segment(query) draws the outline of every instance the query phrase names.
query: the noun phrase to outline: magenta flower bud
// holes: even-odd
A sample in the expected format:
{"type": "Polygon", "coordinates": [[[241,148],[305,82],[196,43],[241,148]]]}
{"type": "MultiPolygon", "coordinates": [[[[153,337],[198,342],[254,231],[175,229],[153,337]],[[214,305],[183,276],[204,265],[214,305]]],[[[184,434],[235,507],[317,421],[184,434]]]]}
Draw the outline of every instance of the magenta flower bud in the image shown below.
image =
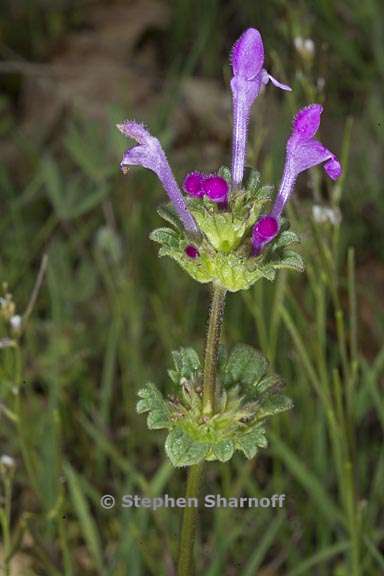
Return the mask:
{"type": "Polygon", "coordinates": [[[235,189],[241,186],[244,171],[248,126],[251,108],[260,91],[262,85],[270,81],[276,86],[284,90],[291,90],[289,86],[281,83],[270,75],[263,67],[264,61],[264,48],[260,33],[253,27],[244,32],[234,45],[231,54],[233,77],[231,81],[231,88],[233,96],[233,133],[232,156],[232,181],[235,189]]]}
{"type": "Polygon", "coordinates": [[[142,124],[132,121],[126,121],[116,126],[122,134],[136,141],[139,144],[130,148],[124,153],[120,166],[124,174],[130,166],[141,166],[151,170],[156,173],[175,208],[186,230],[193,232],[198,232],[198,228],[192,216],[187,207],[183,196],[175,179],[164,152],[159,141],[148,132],[142,124]]]}
{"type": "Polygon", "coordinates": [[[203,185],[204,175],[198,172],[192,172],[186,176],[183,183],[183,187],[186,193],[193,197],[202,197],[204,194],[203,185]]]}
{"type": "Polygon", "coordinates": [[[277,219],[270,215],[268,215],[261,218],[255,225],[252,231],[252,243],[254,256],[255,255],[259,254],[264,245],[271,241],[278,233],[279,229],[279,223],[277,219]]]}
{"type": "Polygon", "coordinates": [[[223,178],[219,176],[209,176],[204,179],[202,184],[204,193],[210,198],[213,202],[222,204],[227,202],[229,187],[227,181],[223,178]]]}
{"type": "Polygon", "coordinates": [[[193,259],[197,258],[200,254],[198,248],[193,245],[187,245],[185,249],[185,253],[189,258],[193,259]]]}

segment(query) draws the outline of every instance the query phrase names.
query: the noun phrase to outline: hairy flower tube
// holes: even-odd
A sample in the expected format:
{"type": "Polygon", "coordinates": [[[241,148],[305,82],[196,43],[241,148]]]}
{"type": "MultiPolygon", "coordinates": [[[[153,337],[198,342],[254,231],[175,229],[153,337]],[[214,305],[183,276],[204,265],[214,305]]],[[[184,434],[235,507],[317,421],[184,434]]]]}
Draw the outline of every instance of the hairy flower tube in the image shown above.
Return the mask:
{"type": "Polygon", "coordinates": [[[142,124],[132,121],[126,121],[116,126],[122,134],[136,141],[139,144],[129,149],[124,153],[120,166],[125,173],[130,166],[142,166],[155,172],[160,180],[170,199],[186,230],[194,232],[198,230],[195,222],[185,203],[185,201],[176,181],[163,150],[159,141],[148,132],[142,124]]]}
{"type": "Polygon", "coordinates": [[[232,181],[235,188],[240,187],[243,177],[245,161],[248,126],[251,108],[260,91],[262,85],[270,81],[276,86],[284,90],[292,90],[289,86],[281,83],[273,77],[263,68],[264,60],[264,48],[260,33],[255,28],[248,28],[233,46],[231,59],[233,74],[231,82],[231,87],[233,98],[233,139],[232,162],[232,181]]]}
{"type": "Polygon", "coordinates": [[[277,196],[270,214],[261,218],[253,228],[252,241],[254,253],[259,254],[263,247],[277,235],[280,227],[279,223],[282,212],[294,188],[296,180],[299,174],[317,165],[322,164],[327,175],[333,180],[339,178],[342,172],[341,164],[335,155],[320,142],[314,138],[320,126],[320,119],[323,108],[320,104],[313,104],[299,110],[293,121],[292,131],[287,143],[285,163],[283,174],[277,196]]]}

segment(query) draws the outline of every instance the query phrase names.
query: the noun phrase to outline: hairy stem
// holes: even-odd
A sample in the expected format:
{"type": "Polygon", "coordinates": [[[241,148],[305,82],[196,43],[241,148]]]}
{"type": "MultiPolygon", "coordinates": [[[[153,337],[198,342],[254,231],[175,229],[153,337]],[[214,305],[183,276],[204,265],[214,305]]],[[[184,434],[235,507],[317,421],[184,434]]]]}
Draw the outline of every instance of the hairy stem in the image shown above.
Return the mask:
{"type": "Polygon", "coordinates": [[[188,474],[186,494],[186,501],[187,505],[184,510],[182,528],[180,539],[178,570],[178,576],[192,576],[194,572],[193,563],[194,544],[196,535],[196,531],[198,516],[198,507],[190,506],[188,504],[190,498],[198,498],[199,494],[203,468],[203,462],[189,467],[188,474]]]}
{"type": "MultiPolygon", "coordinates": [[[[203,412],[208,415],[213,413],[215,408],[216,384],[216,380],[218,353],[221,331],[223,320],[224,306],[226,290],[222,287],[213,285],[212,299],[209,317],[209,323],[205,355],[203,382],[203,412]]],[[[203,462],[189,467],[188,474],[186,494],[186,501],[187,505],[184,511],[179,551],[178,576],[192,576],[194,572],[193,560],[194,546],[195,541],[198,516],[198,507],[189,506],[190,498],[194,498],[198,501],[202,476],[203,466],[203,462]]]]}
{"type": "Polygon", "coordinates": [[[216,378],[218,354],[223,319],[225,298],[226,290],[219,286],[214,285],[213,288],[208,331],[205,355],[204,373],[203,382],[203,410],[204,414],[213,414],[215,407],[216,385],[216,378]]]}

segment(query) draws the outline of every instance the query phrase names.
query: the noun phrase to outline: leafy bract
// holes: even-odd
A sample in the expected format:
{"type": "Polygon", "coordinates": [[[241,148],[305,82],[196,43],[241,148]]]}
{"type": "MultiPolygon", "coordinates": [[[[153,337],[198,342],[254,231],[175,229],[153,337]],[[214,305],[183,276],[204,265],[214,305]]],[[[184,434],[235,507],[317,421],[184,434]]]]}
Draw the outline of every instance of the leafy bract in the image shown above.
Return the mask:
{"type": "Polygon", "coordinates": [[[168,371],[173,384],[177,386],[176,393],[167,399],[151,382],[138,392],[140,397],[137,407],[138,413],[147,413],[147,424],[150,429],[168,429],[168,434],[165,443],[166,452],[173,465],[177,467],[193,465],[205,460],[226,462],[231,459],[236,450],[241,451],[248,459],[254,457],[259,449],[267,446],[265,423],[267,418],[292,407],[292,401],[282,393],[282,383],[279,377],[271,372],[268,362],[262,354],[250,346],[239,343],[228,355],[223,354],[218,380],[221,390],[217,398],[215,412],[211,415],[205,414],[203,408],[201,377],[201,364],[197,353],[191,348],[182,348],[172,353],[174,367],[168,371]]]}
{"type": "MultiPolygon", "coordinates": [[[[192,278],[201,283],[215,282],[231,292],[250,288],[254,283],[263,278],[273,281],[278,269],[287,269],[298,271],[303,271],[303,261],[300,255],[291,249],[293,244],[298,242],[298,236],[287,229],[287,222],[283,220],[280,232],[274,240],[257,256],[252,253],[251,238],[252,227],[270,204],[272,196],[272,188],[268,186],[261,186],[259,173],[252,172],[246,188],[231,193],[227,209],[211,201],[208,197],[198,198],[186,198],[188,207],[202,234],[186,233],[180,223],[174,208],[170,203],[159,208],[159,213],[173,228],[164,227],[154,230],[150,236],[152,240],[160,244],[159,257],[168,256],[177,262],[192,278]],[[196,257],[190,257],[186,248],[192,244],[198,252],[196,257]]],[[[224,167],[219,170],[221,176],[230,180],[230,171],[224,167]]]]}

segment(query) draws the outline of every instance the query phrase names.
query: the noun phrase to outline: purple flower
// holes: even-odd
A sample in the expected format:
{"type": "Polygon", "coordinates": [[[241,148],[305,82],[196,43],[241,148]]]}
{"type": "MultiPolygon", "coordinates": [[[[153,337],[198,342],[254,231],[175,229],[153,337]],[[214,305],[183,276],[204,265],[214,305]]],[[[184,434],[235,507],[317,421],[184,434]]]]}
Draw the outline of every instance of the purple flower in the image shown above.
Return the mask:
{"type": "Polygon", "coordinates": [[[137,141],[138,145],[128,149],[124,154],[121,163],[121,169],[125,174],[130,166],[142,166],[155,172],[162,184],[175,208],[187,231],[197,232],[198,228],[192,216],[187,207],[182,194],[175,179],[164,152],[159,141],[148,132],[142,124],[132,121],[126,121],[116,126],[122,134],[137,141]]]}
{"type": "Polygon", "coordinates": [[[259,93],[262,85],[270,81],[276,86],[284,90],[292,90],[289,86],[283,84],[274,78],[263,68],[264,60],[264,48],[260,33],[255,28],[250,28],[244,32],[233,46],[231,58],[233,77],[231,81],[231,87],[233,98],[233,139],[232,162],[232,180],[235,188],[240,187],[243,177],[245,159],[248,124],[252,105],[259,93]]]}
{"type": "Polygon", "coordinates": [[[285,163],[283,175],[277,197],[273,208],[271,214],[278,219],[289,197],[293,190],[297,177],[300,173],[319,164],[323,164],[326,172],[331,179],[335,180],[340,176],[342,171],[340,163],[334,154],[330,151],[317,140],[314,137],[318,130],[320,123],[320,119],[323,108],[320,104],[312,104],[300,110],[296,115],[293,122],[292,132],[287,142],[285,163]]]}
{"type": "Polygon", "coordinates": [[[269,238],[260,236],[258,230],[263,221],[269,218],[276,220],[277,226],[283,209],[294,187],[298,175],[302,172],[322,163],[328,176],[334,180],[340,177],[342,170],[341,165],[336,156],[318,141],[314,137],[318,130],[320,123],[320,117],[323,110],[322,106],[318,104],[312,104],[300,110],[294,118],[292,131],[287,143],[285,164],[282,178],[275,202],[270,214],[257,222],[253,230],[252,242],[254,250],[257,254],[266,243],[270,241],[277,234],[278,230],[269,238]]]}

